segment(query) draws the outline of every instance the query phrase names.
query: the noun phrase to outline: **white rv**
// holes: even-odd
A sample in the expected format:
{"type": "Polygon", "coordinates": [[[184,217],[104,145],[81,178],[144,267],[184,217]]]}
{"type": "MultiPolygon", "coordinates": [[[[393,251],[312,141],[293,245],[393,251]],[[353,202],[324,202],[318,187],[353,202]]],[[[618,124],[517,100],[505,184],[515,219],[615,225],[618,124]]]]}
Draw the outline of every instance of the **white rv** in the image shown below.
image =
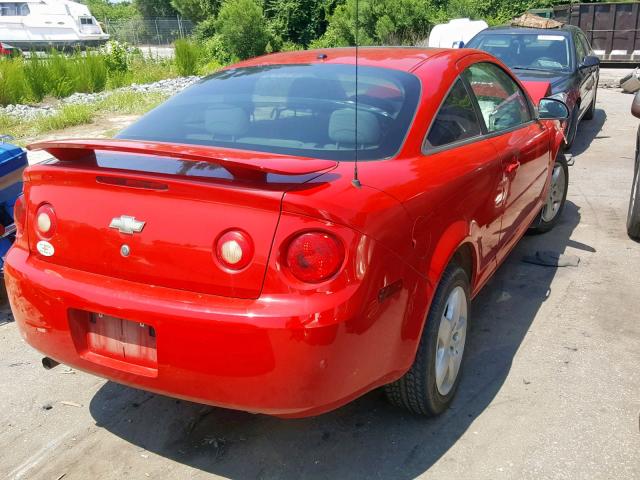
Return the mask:
{"type": "Polygon", "coordinates": [[[445,48],[462,48],[472,38],[479,32],[489,27],[485,21],[473,21],[467,18],[452,19],[449,23],[435,25],[430,34],[428,42],[428,47],[445,48]]]}
{"type": "Polygon", "coordinates": [[[0,0],[0,42],[4,42],[24,50],[35,50],[53,48],[68,48],[97,46],[105,43],[109,37],[102,29],[86,5],[68,0],[29,0],[13,1],[0,0]]]}

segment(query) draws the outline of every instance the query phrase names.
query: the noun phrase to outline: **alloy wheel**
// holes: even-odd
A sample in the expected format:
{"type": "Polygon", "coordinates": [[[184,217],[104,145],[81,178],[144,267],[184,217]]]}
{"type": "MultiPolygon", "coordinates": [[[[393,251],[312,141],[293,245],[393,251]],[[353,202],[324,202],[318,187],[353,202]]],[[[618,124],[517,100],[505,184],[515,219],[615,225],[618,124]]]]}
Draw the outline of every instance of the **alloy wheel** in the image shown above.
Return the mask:
{"type": "Polygon", "coordinates": [[[564,169],[559,163],[556,163],[554,167],[551,179],[551,183],[548,194],[547,199],[542,211],[542,219],[546,222],[551,222],[557,215],[562,205],[566,186],[566,181],[564,169]]]}
{"type": "Polygon", "coordinates": [[[435,359],[435,366],[436,386],[440,394],[445,396],[452,390],[459,372],[466,340],[468,305],[465,291],[462,287],[458,286],[450,292],[439,326],[435,359]]]}

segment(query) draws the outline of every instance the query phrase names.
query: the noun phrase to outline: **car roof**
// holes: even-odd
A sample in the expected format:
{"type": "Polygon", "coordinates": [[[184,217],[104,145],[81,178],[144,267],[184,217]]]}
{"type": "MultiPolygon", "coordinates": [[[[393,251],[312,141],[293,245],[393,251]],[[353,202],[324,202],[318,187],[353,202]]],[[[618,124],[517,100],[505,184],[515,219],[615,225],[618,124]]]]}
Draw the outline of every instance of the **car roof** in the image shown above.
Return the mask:
{"type": "MultiPolygon", "coordinates": [[[[358,65],[376,67],[380,67],[410,72],[429,59],[436,56],[448,56],[455,60],[466,56],[470,52],[457,49],[448,49],[413,47],[359,47],[357,51],[358,65]]],[[[344,48],[336,48],[274,53],[255,58],[234,64],[231,68],[253,67],[258,66],[290,64],[343,64],[354,65],[356,61],[356,50],[353,46],[344,48]]]]}

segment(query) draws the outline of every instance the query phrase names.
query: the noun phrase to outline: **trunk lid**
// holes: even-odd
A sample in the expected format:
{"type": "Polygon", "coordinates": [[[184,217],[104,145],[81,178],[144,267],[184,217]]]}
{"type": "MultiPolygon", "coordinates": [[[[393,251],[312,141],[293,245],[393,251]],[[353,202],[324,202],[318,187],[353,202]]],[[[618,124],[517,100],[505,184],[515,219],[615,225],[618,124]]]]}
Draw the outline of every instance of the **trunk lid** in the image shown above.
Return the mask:
{"type": "Polygon", "coordinates": [[[299,186],[336,163],[311,161],[305,168],[306,159],[252,157],[244,164],[246,154],[203,147],[160,145],[150,146],[141,142],[104,141],[90,143],[62,142],[34,145],[33,149],[45,149],[57,157],[58,161],[28,169],[29,181],[25,192],[29,202],[30,248],[33,253],[46,261],[84,271],[160,286],[239,298],[257,298],[260,293],[280,212],[283,194],[294,185],[299,186]],[[234,272],[223,267],[215,257],[216,238],[230,229],[242,230],[251,237],[255,251],[252,262],[242,270],[234,272]],[[55,233],[48,241],[53,248],[53,255],[46,257],[39,252],[34,227],[36,210],[44,203],[52,204],[57,220],[55,233]],[[130,252],[123,256],[122,248],[126,245],[130,252]]]}

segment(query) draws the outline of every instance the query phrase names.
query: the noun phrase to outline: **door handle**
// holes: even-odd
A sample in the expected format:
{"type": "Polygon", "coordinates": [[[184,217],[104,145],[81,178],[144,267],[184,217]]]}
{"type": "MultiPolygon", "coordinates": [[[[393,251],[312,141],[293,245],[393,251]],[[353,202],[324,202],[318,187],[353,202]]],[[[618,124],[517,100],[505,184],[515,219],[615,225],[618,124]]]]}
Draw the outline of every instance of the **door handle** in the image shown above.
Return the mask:
{"type": "Polygon", "coordinates": [[[505,169],[506,173],[509,174],[513,173],[518,170],[521,164],[520,163],[517,159],[513,159],[512,162],[507,165],[505,169]]]}

